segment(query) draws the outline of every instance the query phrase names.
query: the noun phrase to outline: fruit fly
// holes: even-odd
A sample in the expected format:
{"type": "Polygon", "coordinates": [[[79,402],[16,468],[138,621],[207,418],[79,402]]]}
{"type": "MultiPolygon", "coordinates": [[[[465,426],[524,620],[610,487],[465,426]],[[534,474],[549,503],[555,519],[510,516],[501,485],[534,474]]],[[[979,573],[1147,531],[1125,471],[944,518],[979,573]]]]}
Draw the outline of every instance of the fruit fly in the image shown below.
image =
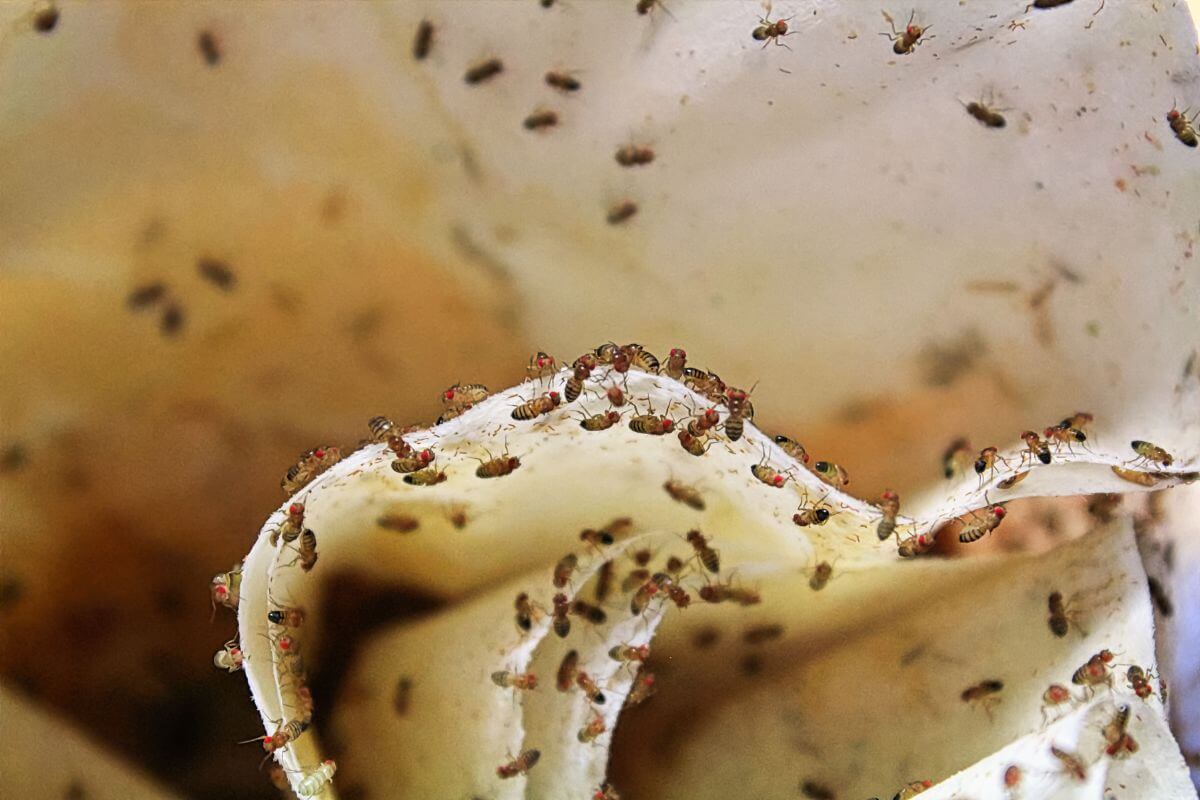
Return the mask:
{"type": "Polygon", "coordinates": [[[541,618],[544,612],[531,601],[529,596],[526,592],[522,592],[517,595],[514,603],[514,607],[516,611],[516,623],[518,628],[523,631],[529,631],[534,621],[541,618]]]}
{"type": "Polygon", "coordinates": [[[898,555],[903,558],[912,558],[929,551],[936,544],[936,534],[932,533],[927,533],[915,534],[903,540],[898,541],[898,555]]]}
{"type": "Polygon", "coordinates": [[[825,785],[815,781],[810,780],[806,780],[801,783],[800,788],[801,794],[810,800],[836,800],[836,794],[832,789],[825,785]]]}
{"type": "Polygon", "coordinates": [[[575,650],[570,650],[565,654],[556,674],[556,683],[557,687],[560,692],[568,692],[575,684],[576,675],[578,674],[578,652],[575,650]]]}
{"type": "Polygon", "coordinates": [[[531,356],[525,369],[527,379],[532,380],[537,380],[554,375],[558,370],[557,360],[543,351],[539,351],[531,356]]]}
{"type": "Polygon", "coordinates": [[[126,303],[127,307],[132,310],[139,310],[150,307],[160,301],[166,294],[166,284],[162,282],[153,282],[136,288],[127,296],[126,303]]]}
{"type": "Polygon", "coordinates": [[[1006,515],[1006,510],[1000,505],[991,506],[983,518],[974,517],[973,521],[962,528],[958,536],[960,543],[971,543],[977,541],[987,534],[998,528],[1006,515]]]}
{"type": "Polygon", "coordinates": [[[502,688],[511,688],[519,690],[532,690],[536,689],[538,682],[537,676],[533,673],[516,673],[508,671],[496,671],[491,674],[491,680],[498,686],[502,688]]]}
{"type": "Polygon", "coordinates": [[[588,431],[601,431],[609,429],[619,422],[621,413],[610,410],[606,412],[597,414],[587,417],[580,418],[580,427],[588,431]]]}
{"type": "Polygon", "coordinates": [[[1107,746],[1105,752],[1111,757],[1118,758],[1128,753],[1136,752],[1138,748],[1136,741],[1126,732],[1131,715],[1131,707],[1127,704],[1121,704],[1117,709],[1114,717],[1102,730],[1107,746]]]}
{"type": "Polygon", "coordinates": [[[290,543],[300,536],[303,530],[305,507],[303,503],[296,502],[289,505],[287,516],[281,524],[273,529],[269,537],[269,542],[272,547],[276,546],[281,537],[285,543],[290,543]]]}
{"type": "Polygon", "coordinates": [[[659,359],[652,353],[644,348],[641,344],[635,343],[624,345],[623,349],[629,357],[631,367],[651,374],[655,374],[659,371],[660,365],[659,359]]]}
{"type": "Polygon", "coordinates": [[[942,456],[943,471],[946,478],[951,479],[960,471],[965,469],[965,464],[970,462],[970,444],[964,437],[953,440],[944,452],[942,456]]]}
{"type": "Polygon", "coordinates": [[[995,473],[996,469],[996,463],[998,459],[998,451],[996,447],[987,447],[980,451],[978,456],[974,462],[974,469],[977,475],[979,475],[982,481],[984,472],[995,473]]]}
{"type": "Polygon", "coordinates": [[[752,30],[752,38],[757,41],[762,41],[764,49],[772,40],[778,46],[790,47],[781,41],[783,37],[790,35],[788,22],[791,17],[771,22],[768,17],[760,18],[759,25],[752,30]]]}
{"type": "Polygon", "coordinates": [[[921,39],[930,26],[923,26],[912,24],[916,14],[914,9],[903,32],[897,32],[894,25],[894,19],[884,11],[884,16],[891,28],[891,32],[879,34],[889,37],[893,42],[893,52],[898,55],[910,54],[921,39]]]}
{"type": "Polygon", "coordinates": [[[569,617],[570,604],[567,595],[561,592],[554,595],[553,600],[553,630],[560,638],[564,638],[569,634],[571,625],[569,617]]]}
{"type": "Polygon", "coordinates": [[[1076,622],[1079,614],[1063,598],[1061,592],[1055,591],[1048,596],[1048,624],[1050,629],[1055,636],[1061,638],[1068,634],[1071,623],[1076,622]]]}
{"type": "Polygon", "coordinates": [[[530,420],[553,411],[561,402],[559,393],[552,391],[523,403],[513,410],[511,415],[512,419],[523,421],[530,420]]]}
{"type": "Polygon", "coordinates": [[[287,627],[298,627],[302,626],[306,616],[304,609],[299,607],[281,607],[283,608],[268,610],[267,617],[270,623],[287,627]]]}
{"type": "Polygon", "coordinates": [[[558,115],[555,111],[546,109],[537,109],[525,118],[522,126],[528,130],[539,130],[552,127],[557,126],[559,119],[558,115]]]}
{"type": "Polygon", "coordinates": [[[800,462],[806,464],[809,462],[809,456],[803,446],[798,442],[785,435],[779,434],[774,437],[775,442],[787,455],[800,462]]]}
{"type": "Polygon", "coordinates": [[[502,72],[504,68],[503,62],[497,58],[489,58],[473,65],[468,69],[464,75],[464,81],[470,85],[475,85],[491,79],[502,72]]]}
{"type": "Polygon", "coordinates": [[[668,358],[660,370],[660,374],[664,374],[676,380],[681,380],[683,376],[687,358],[686,351],[681,348],[672,348],[669,353],[668,358]]]}
{"type": "Polygon", "coordinates": [[[568,583],[578,564],[578,556],[573,553],[569,553],[560,559],[554,568],[552,580],[554,586],[560,589],[565,587],[568,583]]]}
{"type": "Polygon", "coordinates": [[[625,167],[645,165],[651,163],[655,157],[655,153],[653,149],[647,146],[630,144],[619,147],[615,154],[615,159],[618,164],[625,167]]]}
{"type": "Polygon", "coordinates": [[[674,429],[674,421],[665,415],[660,416],[651,413],[632,417],[629,423],[629,427],[632,431],[643,434],[660,436],[670,432],[674,429]]]}
{"type": "Polygon", "coordinates": [[[631,597],[630,604],[630,608],[631,614],[636,615],[642,614],[653,598],[658,595],[661,587],[655,577],[650,577],[641,584],[631,597]]]}
{"type": "Polygon", "coordinates": [[[617,407],[623,407],[627,401],[626,397],[622,389],[618,386],[614,384],[606,390],[606,396],[612,406],[617,407]]]}
{"type": "Polygon", "coordinates": [[[391,468],[398,473],[413,473],[428,466],[433,462],[434,458],[432,451],[427,449],[412,453],[407,456],[394,459],[391,463],[391,468]]]}
{"type": "Polygon", "coordinates": [[[434,34],[434,27],[430,21],[426,19],[422,19],[419,23],[415,34],[412,49],[414,59],[419,61],[425,59],[428,55],[432,46],[434,34]]]}
{"type": "Polygon", "coordinates": [[[213,576],[210,586],[211,599],[214,606],[218,604],[236,611],[240,600],[240,587],[242,576],[242,564],[234,564],[230,571],[213,576]]]}
{"type": "Polygon", "coordinates": [[[887,540],[896,530],[896,519],[899,511],[900,503],[898,494],[890,490],[886,490],[881,494],[878,506],[881,512],[881,517],[877,527],[877,536],[880,541],[887,540]]]}
{"type": "MultiPolygon", "coordinates": [[[[623,593],[627,593],[632,591],[643,584],[650,579],[651,575],[650,570],[643,568],[638,568],[630,571],[627,576],[623,579],[621,587],[623,593]]],[[[640,613],[640,609],[632,613],[640,613]]]]}
{"type": "Polygon", "coordinates": [[[578,740],[582,743],[591,743],[607,729],[605,721],[601,715],[593,711],[592,716],[588,722],[578,731],[577,736],[578,740]]]}
{"type": "Polygon", "coordinates": [[[693,435],[686,429],[681,429],[678,433],[678,438],[681,445],[684,450],[693,456],[700,457],[706,454],[708,450],[715,442],[711,440],[708,434],[704,434],[700,436],[693,435]]]}
{"type": "Polygon", "coordinates": [[[281,489],[288,494],[293,494],[340,459],[340,449],[333,447],[327,448],[316,448],[303,454],[299,460],[289,468],[281,482],[281,489]]]}
{"type": "Polygon", "coordinates": [[[803,502],[791,519],[799,527],[818,526],[825,524],[833,513],[822,504],[824,497],[815,504],[809,505],[807,491],[803,502]]]}
{"type": "Polygon", "coordinates": [[[1187,146],[1195,148],[1200,140],[1193,126],[1195,117],[1189,120],[1186,109],[1182,112],[1173,107],[1166,116],[1169,125],[1178,140],[1187,146]]]}
{"type": "Polygon", "coordinates": [[[719,414],[715,408],[709,408],[699,414],[692,416],[689,420],[685,430],[689,434],[694,437],[705,437],[719,423],[720,419],[719,414]]]}
{"type": "Polygon", "coordinates": [[[988,679],[969,687],[961,692],[961,700],[968,703],[979,703],[990,716],[994,706],[1001,699],[995,696],[1004,689],[1004,685],[1002,681],[994,679],[988,679]]]}
{"type": "Polygon", "coordinates": [[[759,593],[753,590],[733,586],[732,584],[723,584],[718,582],[707,584],[699,589],[699,595],[703,601],[710,603],[733,602],[743,606],[755,605],[761,602],[761,597],[759,593]]]}
{"type": "Polygon", "coordinates": [[[1056,746],[1052,745],[1049,750],[1053,756],[1058,759],[1062,766],[1064,771],[1076,780],[1080,782],[1086,782],[1087,778],[1087,769],[1081,758],[1077,754],[1061,749],[1056,746]]]}
{"type": "Polygon", "coordinates": [[[597,790],[592,796],[591,800],[621,800],[620,795],[612,785],[606,781],[597,790]]]}
{"type": "Polygon", "coordinates": [[[528,749],[521,752],[516,758],[505,764],[498,766],[496,771],[499,778],[506,779],[525,774],[537,764],[540,758],[540,751],[536,749],[528,749]]]}
{"type": "Polygon", "coordinates": [[[570,604],[570,613],[582,617],[592,624],[599,625],[604,623],[607,618],[606,612],[601,608],[581,600],[577,599],[570,604]]]}
{"type": "Polygon", "coordinates": [[[705,511],[706,505],[701,494],[694,488],[675,480],[668,480],[663,485],[664,490],[672,499],[698,511],[705,511]]]}
{"type": "Polygon", "coordinates": [[[386,442],[390,436],[395,435],[397,431],[397,427],[392,420],[385,416],[373,416],[368,422],[368,427],[370,431],[372,441],[376,443],[386,442]]]}
{"type": "Polygon", "coordinates": [[[1086,434],[1081,430],[1070,427],[1066,427],[1061,424],[1044,429],[1043,434],[1048,444],[1052,442],[1059,445],[1066,444],[1068,452],[1072,452],[1071,447],[1071,442],[1081,443],[1085,442],[1087,438],[1086,434]]]}
{"type": "Polygon", "coordinates": [[[1168,467],[1172,465],[1174,460],[1172,455],[1160,447],[1147,441],[1139,440],[1133,440],[1130,445],[1138,457],[1132,463],[1142,462],[1158,464],[1164,467],[1168,467]]]}
{"type": "Polygon", "coordinates": [[[606,699],[605,696],[593,679],[585,671],[578,671],[575,675],[575,684],[582,690],[589,701],[596,704],[604,704],[606,699]]]}
{"type": "Polygon", "coordinates": [[[619,645],[612,647],[609,651],[610,658],[623,663],[644,662],[648,659],[650,651],[649,645],[644,644],[639,646],[623,645],[619,645]]]}
{"type": "Polygon", "coordinates": [[[1147,699],[1154,694],[1154,690],[1150,682],[1150,676],[1141,666],[1133,665],[1128,668],[1126,675],[1130,687],[1139,698],[1143,699],[1147,699]]]}
{"type": "Polygon", "coordinates": [[[1072,696],[1069,688],[1064,685],[1055,683],[1050,685],[1043,693],[1042,698],[1042,710],[1043,724],[1048,724],[1049,720],[1049,709],[1053,708],[1057,708],[1072,701],[1072,696]]]}
{"type": "Polygon", "coordinates": [[[578,91],[581,87],[581,82],[571,74],[565,72],[555,71],[548,71],[545,75],[545,80],[546,84],[552,87],[568,93],[578,91]]]}
{"type": "Polygon", "coordinates": [[[333,760],[327,759],[313,771],[307,774],[296,786],[296,792],[300,798],[311,798],[321,794],[326,786],[331,783],[337,769],[336,764],[333,760]]]}
{"type": "Polygon", "coordinates": [[[732,388],[727,390],[725,398],[726,404],[729,410],[729,414],[725,421],[724,430],[731,441],[738,441],[743,435],[745,421],[753,418],[753,408],[749,401],[749,395],[743,390],[732,388]]]}
{"type": "Polygon", "coordinates": [[[686,540],[692,547],[696,557],[705,568],[712,573],[718,573],[720,569],[719,552],[712,548],[703,534],[698,530],[691,530],[686,535],[686,540]]]}
{"type": "Polygon", "coordinates": [[[305,529],[299,538],[297,548],[298,556],[292,563],[299,562],[301,569],[305,572],[310,572],[318,561],[317,544],[316,534],[310,529],[305,529]]]}
{"type": "Polygon", "coordinates": [[[683,587],[678,585],[672,578],[662,582],[668,598],[678,609],[685,609],[691,604],[691,597],[683,587]]]}
{"type": "Polygon", "coordinates": [[[435,466],[404,475],[403,479],[405,483],[416,486],[432,486],[444,482],[447,478],[446,473],[437,469],[435,466]]]}
{"type": "Polygon", "coordinates": [[[219,650],[214,654],[213,663],[216,668],[223,669],[230,673],[235,672],[243,668],[244,662],[244,655],[236,640],[230,640],[219,650]]]}
{"type": "Polygon", "coordinates": [[[969,115],[977,120],[986,127],[997,129],[1006,127],[1006,119],[1002,114],[981,102],[973,101],[966,104],[965,107],[969,115]]]}
{"type": "Polygon", "coordinates": [[[835,463],[824,461],[816,461],[813,466],[813,470],[822,481],[832,486],[844,488],[849,485],[850,481],[847,471],[839,465],[835,463]]]}
{"type": "Polygon", "coordinates": [[[648,699],[656,693],[656,679],[653,673],[642,670],[635,679],[629,693],[626,698],[625,705],[628,707],[636,706],[648,699]]]}
{"type": "Polygon", "coordinates": [[[480,478],[493,478],[509,475],[521,466],[521,460],[515,456],[503,455],[499,457],[491,457],[489,452],[489,460],[480,460],[480,464],[475,471],[476,476],[480,478]]]}
{"type": "Polygon", "coordinates": [[[1029,473],[1028,471],[1023,471],[1014,474],[1008,478],[1001,481],[997,484],[998,488],[1005,490],[1011,489],[1027,477],[1029,473]]]}
{"type": "Polygon", "coordinates": [[[456,383],[442,392],[441,399],[444,410],[448,412],[461,412],[485,400],[490,395],[487,387],[481,384],[460,384],[456,383]]]}
{"type": "Polygon", "coordinates": [[[603,530],[599,531],[592,529],[584,529],[580,534],[580,540],[599,552],[601,546],[607,546],[612,544],[616,540],[611,533],[603,530]]]}
{"type": "Polygon", "coordinates": [[[577,362],[572,369],[572,375],[567,379],[564,393],[565,401],[569,403],[573,402],[579,397],[582,392],[585,380],[589,378],[591,374],[591,370],[586,364],[577,362]]]}
{"type": "Polygon", "coordinates": [[[309,722],[305,720],[293,719],[280,725],[271,736],[262,738],[263,748],[266,752],[270,753],[283,748],[300,737],[309,726],[309,722]]]}
{"type": "Polygon", "coordinates": [[[1026,443],[1026,449],[1021,453],[1030,455],[1031,462],[1034,457],[1043,464],[1051,464],[1052,456],[1048,443],[1042,440],[1035,432],[1026,430],[1019,436],[1026,443]]]}
{"type": "Polygon", "coordinates": [[[617,225],[626,221],[635,215],[639,209],[638,204],[631,200],[622,200],[610,207],[606,216],[607,222],[611,225],[617,225]]]}
{"type": "Polygon", "coordinates": [[[1107,665],[1113,660],[1113,654],[1107,650],[1103,650],[1093,656],[1084,664],[1075,670],[1072,677],[1072,682],[1077,685],[1082,685],[1090,688],[1095,685],[1104,684],[1111,687],[1111,674],[1107,665]]]}
{"type": "Polygon", "coordinates": [[[612,364],[614,356],[616,355],[619,348],[614,342],[607,342],[594,348],[593,353],[598,364],[612,364]]]}

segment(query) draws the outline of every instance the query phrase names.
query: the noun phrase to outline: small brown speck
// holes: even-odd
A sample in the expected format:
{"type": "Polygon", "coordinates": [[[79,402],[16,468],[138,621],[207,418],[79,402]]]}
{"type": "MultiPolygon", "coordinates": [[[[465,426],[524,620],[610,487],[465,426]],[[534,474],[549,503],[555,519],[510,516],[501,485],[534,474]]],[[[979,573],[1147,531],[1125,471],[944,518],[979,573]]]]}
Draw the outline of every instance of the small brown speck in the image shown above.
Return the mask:
{"type": "Polygon", "coordinates": [[[176,301],[171,301],[164,309],[160,321],[160,330],[163,335],[168,337],[173,336],[179,333],[184,325],[185,317],[182,307],[176,301]]]}
{"type": "Polygon", "coordinates": [[[719,629],[712,627],[705,627],[696,632],[693,638],[693,645],[698,649],[707,649],[716,644],[720,637],[719,629]]]}
{"type": "Polygon", "coordinates": [[[402,717],[407,715],[411,702],[411,698],[413,683],[411,678],[404,676],[399,679],[393,701],[393,707],[398,716],[402,717]]]}
{"type": "Polygon", "coordinates": [[[197,269],[201,277],[220,289],[227,292],[232,290],[236,283],[236,277],[226,261],[208,257],[202,257],[197,260],[197,269]]]}
{"type": "Polygon", "coordinates": [[[409,533],[418,529],[420,524],[418,519],[410,515],[404,514],[388,514],[377,518],[377,525],[383,529],[403,533],[409,533]]]}
{"type": "Polygon", "coordinates": [[[36,31],[43,34],[48,34],[54,31],[60,19],[60,12],[55,6],[51,5],[38,11],[35,15],[33,21],[33,26],[36,31]]]}
{"type": "Polygon", "coordinates": [[[423,19],[418,25],[413,44],[413,56],[417,61],[425,59],[428,55],[432,46],[434,33],[434,27],[430,21],[423,19]]]}
{"type": "Polygon", "coordinates": [[[481,83],[491,79],[502,72],[504,68],[502,61],[497,58],[490,58],[474,65],[468,69],[464,75],[464,81],[469,84],[473,85],[481,83]]]}
{"type": "Polygon", "coordinates": [[[147,308],[155,304],[165,296],[166,286],[163,282],[152,282],[138,287],[131,291],[126,300],[127,307],[132,310],[139,310],[147,308]]]}
{"type": "Polygon", "coordinates": [[[197,37],[197,46],[206,64],[211,67],[217,66],[221,60],[222,56],[219,41],[214,33],[205,29],[199,33],[197,37]]]}
{"type": "Polygon", "coordinates": [[[23,444],[16,442],[5,447],[0,453],[0,474],[14,472],[25,466],[28,461],[28,454],[23,444]]]}
{"type": "Polygon", "coordinates": [[[618,203],[610,209],[607,215],[607,220],[609,224],[614,225],[620,224],[626,221],[635,215],[639,209],[636,203],[628,200],[618,203]]]}

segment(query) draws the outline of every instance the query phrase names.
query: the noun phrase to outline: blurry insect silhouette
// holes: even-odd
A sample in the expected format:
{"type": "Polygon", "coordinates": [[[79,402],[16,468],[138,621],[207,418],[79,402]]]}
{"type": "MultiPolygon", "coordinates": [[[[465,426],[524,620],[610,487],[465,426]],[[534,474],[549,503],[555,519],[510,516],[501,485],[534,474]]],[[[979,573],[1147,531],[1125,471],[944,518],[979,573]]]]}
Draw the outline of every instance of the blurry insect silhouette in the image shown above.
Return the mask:
{"type": "Polygon", "coordinates": [[[717,582],[707,584],[699,589],[698,595],[707,603],[733,602],[742,606],[754,605],[761,602],[761,596],[757,591],[735,586],[731,583],[724,583],[717,582]]]}
{"type": "Polygon", "coordinates": [[[1150,676],[1141,666],[1133,665],[1127,669],[1126,677],[1130,687],[1139,698],[1143,699],[1147,699],[1155,693],[1150,681],[1150,676]]]}
{"type": "Polygon", "coordinates": [[[683,376],[687,358],[686,351],[681,348],[672,348],[669,353],[668,358],[660,370],[660,374],[664,374],[676,380],[681,380],[683,376]]]}
{"type": "Polygon", "coordinates": [[[558,366],[555,358],[542,351],[539,351],[531,356],[525,369],[527,379],[533,381],[552,376],[558,371],[558,366]]]}
{"type": "Polygon", "coordinates": [[[604,718],[593,710],[592,716],[589,720],[577,733],[577,739],[582,743],[588,743],[592,742],[599,736],[607,730],[604,718]]]}
{"type": "Polygon", "coordinates": [[[1148,487],[1156,485],[1160,480],[1158,476],[1152,473],[1124,468],[1116,465],[1112,465],[1111,470],[1115,475],[1125,481],[1148,487]]]}
{"type": "Polygon", "coordinates": [[[1000,129],[1006,127],[1006,119],[999,111],[991,108],[980,101],[973,101],[968,103],[964,104],[967,113],[986,127],[996,129],[1000,129]]]}
{"type": "MultiPolygon", "coordinates": [[[[905,28],[902,32],[898,32],[895,27],[893,18],[885,11],[883,15],[891,29],[890,33],[880,33],[893,41],[893,52],[898,55],[903,55],[912,53],[915,47],[921,42],[924,35],[930,26],[923,26],[912,24],[916,14],[914,9],[905,28]]],[[[933,36],[927,36],[926,40],[934,38],[933,36]]]]}
{"type": "Polygon", "coordinates": [[[607,598],[611,592],[615,576],[615,564],[611,559],[603,563],[597,573],[596,581],[593,588],[595,598],[597,603],[603,603],[607,598]]]}
{"type": "Polygon", "coordinates": [[[670,16],[674,17],[664,4],[659,0],[638,0],[635,7],[638,15],[646,15],[656,8],[660,8],[670,16]]]}
{"type": "Polygon", "coordinates": [[[1022,769],[1017,765],[1013,764],[1008,766],[1005,770],[1002,776],[1002,783],[1005,789],[1011,792],[1015,791],[1019,786],[1022,778],[1022,769]]]}
{"type": "Polygon", "coordinates": [[[491,681],[501,688],[510,688],[527,691],[536,689],[538,684],[537,676],[533,673],[517,673],[504,670],[491,673],[491,681]]]}
{"type": "Polygon", "coordinates": [[[546,84],[552,87],[568,93],[578,91],[581,87],[581,82],[571,74],[565,72],[555,71],[548,71],[545,75],[545,80],[546,84]]]}
{"type": "Polygon", "coordinates": [[[965,470],[965,465],[970,463],[970,445],[966,439],[961,437],[952,441],[942,455],[943,472],[946,479],[953,479],[958,472],[965,470]]]}
{"type": "Polygon", "coordinates": [[[540,130],[557,126],[559,121],[558,115],[555,111],[547,109],[537,109],[526,117],[523,122],[523,127],[528,130],[540,130]]]}
{"type": "Polygon", "coordinates": [[[649,645],[646,644],[635,646],[623,644],[612,647],[609,651],[609,657],[614,660],[624,663],[644,662],[648,659],[650,651],[649,645]]]}
{"type": "Polygon", "coordinates": [[[532,420],[539,416],[550,413],[561,403],[558,392],[551,391],[523,403],[514,409],[511,414],[512,419],[522,421],[532,420]]]}
{"type": "Polygon", "coordinates": [[[802,795],[810,800],[836,800],[836,795],[834,790],[823,784],[810,780],[804,780],[799,787],[802,795]]]}
{"type": "Polygon", "coordinates": [[[759,25],[752,30],[752,39],[763,42],[763,48],[773,41],[778,46],[782,46],[791,49],[787,44],[780,40],[786,36],[796,32],[789,32],[788,21],[794,17],[789,17],[772,22],[769,18],[769,11],[767,16],[760,18],[759,25]]]}
{"type": "Polygon", "coordinates": [[[1110,689],[1112,684],[1111,675],[1108,665],[1112,662],[1114,656],[1109,650],[1103,650],[1091,657],[1073,673],[1072,680],[1074,684],[1084,686],[1090,691],[1092,687],[1102,684],[1107,685],[1110,689]]]}
{"type": "Polygon", "coordinates": [[[656,576],[652,576],[647,578],[631,596],[630,605],[631,614],[635,616],[643,613],[653,598],[657,596],[661,588],[656,576]]]}
{"type": "Polygon", "coordinates": [[[418,518],[407,514],[391,513],[382,515],[376,518],[376,523],[381,529],[402,533],[410,533],[417,530],[420,526],[420,522],[418,518]]]}
{"type": "Polygon", "coordinates": [[[607,614],[603,609],[579,599],[575,599],[570,605],[570,613],[582,617],[589,622],[595,625],[602,625],[607,619],[607,614]]]}
{"type": "Polygon", "coordinates": [[[926,533],[919,533],[898,541],[897,545],[898,551],[898,555],[903,558],[911,558],[916,557],[930,550],[936,543],[936,532],[932,532],[926,533]]]}
{"type": "Polygon", "coordinates": [[[419,61],[425,59],[431,50],[434,36],[434,27],[430,21],[426,19],[422,19],[419,23],[413,41],[412,51],[414,59],[419,61]]]}
{"type": "Polygon", "coordinates": [[[1086,766],[1080,757],[1075,753],[1059,748],[1055,745],[1051,745],[1050,752],[1061,764],[1064,772],[1069,775],[1075,780],[1082,783],[1087,781],[1087,770],[1086,766]]]}
{"type": "Polygon", "coordinates": [[[983,517],[978,517],[972,512],[973,520],[962,528],[958,535],[959,541],[963,543],[972,543],[998,528],[1006,515],[1006,511],[1002,505],[994,505],[989,508],[983,517]]]}
{"type": "Polygon", "coordinates": [[[1065,704],[1073,702],[1073,698],[1069,688],[1061,684],[1052,684],[1043,692],[1042,699],[1042,711],[1043,725],[1049,724],[1050,720],[1049,710],[1060,707],[1065,704]]]}
{"type": "MultiPolygon", "coordinates": [[[[1080,613],[1077,609],[1073,608],[1072,604],[1064,600],[1060,591],[1054,591],[1048,597],[1048,625],[1052,633],[1057,637],[1061,638],[1067,635],[1073,623],[1078,627],[1078,620],[1080,613]]],[[[1086,634],[1081,628],[1081,633],[1086,634]]]]}
{"type": "Polygon", "coordinates": [[[309,798],[314,797],[321,793],[327,785],[331,783],[337,769],[336,764],[333,760],[327,759],[313,771],[306,774],[296,787],[296,793],[302,798],[309,798]]]}
{"type": "Polygon", "coordinates": [[[642,145],[628,144],[617,149],[614,158],[619,165],[627,167],[647,165],[653,162],[655,158],[655,152],[651,147],[642,145]]]}
{"type": "Polygon", "coordinates": [[[543,612],[531,602],[528,593],[522,592],[517,595],[514,605],[516,612],[516,623],[519,629],[523,631],[527,631],[531,630],[533,622],[541,617],[543,612]]]}
{"type": "Polygon", "coordinates": [[[523,751],[514,759],[497,767],[497,776],[502,779],[512,778],[518,775],[525,774],[537,764],[540,758],[540,751],[536,749],[528,749],[523,751]]]}
{"type": "Polygon", "coordinates": [[[745,643],[749,645],[757,645],[780,638],[784,632],[784,627],[779,624],[766,624],[753,627],[744,631],[742,638],[745,643]]]}
{"type": "Polygon", "coordinates": [[[570,610],[570,604],[567,595],[561,592],[554,595],[553,600],[553,617],[552,626],[554,631],[560,638],[564,638],[569,634],[571,626],[571,622],[568,615],[570,610]]]}
{"type": "Polygon", "coordinates": [[[627,399],[621,387],[614,384],[606,389],[606,396],[612,406],[620,408],[626,404],[627,399]]]}
{"type": "Polygon", "coordinates": [[[489,58],[474,65],[469,68],[464,75],[464,81],[470,85],[475,85],[491,79],[503,72],[504,66],[501,60],[497,58],[489,58]]]}
{"type": "Polygon", "coordinates": [[[1164,467],[1170,467],[1174,462],[1173,456],[1162,448],[1150,442],[1142,440],[1132,440],[1131,447],[1138,456],[1131,463],[1143,463],[1158,464],[1164,467]]]}
{"type": "Polygon", "coordinates": [[[655,694],[657,688],[655,675],[651,672],[643,670],[636,677],[625,702],[625,707],[632,707],[640,704],[655,694]]]}
{"type": "Polygon", "coordinates": [[[575,685],[575,681],[578,670],[578,652],[575,650],[570,650],[564,655],[556,674],[556,683],[557,687],[560,692],[568,692],[575,685]]]}
{"type": "Polygon", "coordinates": [[[1127,704],[1121,704],[1117,708],[1113,719],[1103,727],[1102,733],[1107,743],[1105,752],[1109,757],[1120,758],[1126,754],[1135,752],[1139,749],[1135,740],[1127,732],[1128,725],[1131,715],[1131,707],[1127,704]]]}
{"type": "Polygon", "coordinates": [[[686,536],[686,540],[693,548],[694,556],[706,570],[712,573],[718,573],[720,569],[720,561],[719,552],[710,546],[706,537],[698,530],[690,530],[686,536]]]}
{"type": "Polygon", "coordinates": [[[552,582],[555,587],[560,589],[566,587],[578,565],[578,556],[573,553],[568,553],[559,560],[553,569],[552,582]]]}
{"type": "Polygon", "coordinates": [[[825,587],[831,579],[833,574],[833,565],[827,561],[821,561],[814,567],[813,572],[809,579],[809,586],[814,591],[819,591],[825,587]]]}
{"type": "Polygon", "coordinates": [[[611,225],[617,225],[622,223],[633,217],[639,210],[637,203],[631,200],[622,200],[611,206],[606,215],[607,222],[611,225]]]}
{"type": "Polygon", "coordinates": [[[702,495],[694,488],[676,480],[668,480],[663,485],[664,490],[672,499],[698,511],[705,510],[706,505],[702,495]]]}
{"type": "Polygon", "coordinates": [[[1026,8],[1027,12],[1030,8],[1047,9],[1053,8],[1073,2],[1071,0],[1034,0],[1026,8]]]}
{"type": "Polygon", "coordinates": [[[933,783],[929,780],[923,780],[919,781],[914,781],[907,784],[894,796],[893,800],[910,800],[920,794],[932,787],[933,783]]]}
{"type": "Polygon", "coordinates": [[[160,301],[166,295],[166,285],[161,282],[153,282],[138,287],[131,291],[126,300],[127,307],[132,310],[141,310],[149,307],[160,301]]]}
{"type": "Polygon", "coordinates": [[[961,699],[965,702],[980,705],[991,718],[994,707],[1001,699],[996,695],[1004,689],[1003,681],[994,679],[988,679],[969,687],[961,692],[961,699]]]}
{"type": "Polygon", "coordinates": [[[398,679],[393,695],[392,702],[393,710],[397,716],[403,717],[406,716],[411,705],[413,685],[413,680],[407,676],[403,676],[398,679]]]}
{"type": "Polygon", "coordinates": [[[52,4],[40,9],[34,14],[33,21],[33,26],[34,30],[41,34],[46,35],[51,33],[55,30],[60,18],[60,11],[52,4]]]}
{"type": "Polygon", "coordinates": [[[1189,119],[1187,115],[1188,108],[1181,111],[1174,107],[1166,115],[1169,126],[1178,140],[1189,147],[1196,148],[1199,140],[1194,127],[1195,116],[1189,119]]]}
{"type": "Polygon", "coordinates": [[[592,796],[591,800],[621,800],[621,796],[612,784],[606,781],[600,786],[592,796]]]}
{"type": "Polygon", "coordinates": [[[890,490],[886,490],[881,494],[878,506],[881,512],[881,517],[877,527],[877,536],[880,541],[887,540],[896,530],[896,521],[900,505],[899,494],[890,490]]]}

